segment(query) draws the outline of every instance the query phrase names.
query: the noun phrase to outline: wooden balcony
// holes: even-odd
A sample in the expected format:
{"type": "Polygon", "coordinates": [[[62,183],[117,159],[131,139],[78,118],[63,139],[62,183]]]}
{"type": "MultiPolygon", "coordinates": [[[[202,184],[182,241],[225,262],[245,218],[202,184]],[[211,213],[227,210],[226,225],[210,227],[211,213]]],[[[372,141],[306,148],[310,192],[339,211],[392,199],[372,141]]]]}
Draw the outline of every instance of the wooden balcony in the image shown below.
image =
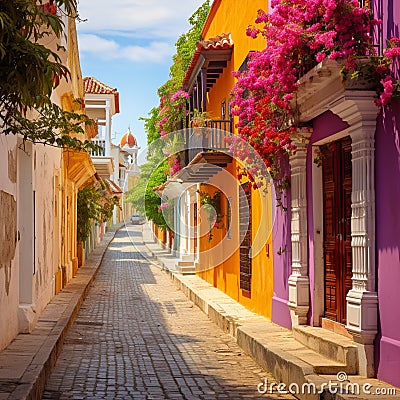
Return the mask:
{"type": "Polygon", "coordinates": [[[183,157],[184,165],[188,165],[199,153],[215,151],[220,151],[226,154],[229,150],[229,145],[225,138],[229,137],[233,132],[233,119],[227,120],[211,120],[207,121],[207,125],[204,127],[195,127],[187,129],[185,144],[185,156],[183,157]]]}

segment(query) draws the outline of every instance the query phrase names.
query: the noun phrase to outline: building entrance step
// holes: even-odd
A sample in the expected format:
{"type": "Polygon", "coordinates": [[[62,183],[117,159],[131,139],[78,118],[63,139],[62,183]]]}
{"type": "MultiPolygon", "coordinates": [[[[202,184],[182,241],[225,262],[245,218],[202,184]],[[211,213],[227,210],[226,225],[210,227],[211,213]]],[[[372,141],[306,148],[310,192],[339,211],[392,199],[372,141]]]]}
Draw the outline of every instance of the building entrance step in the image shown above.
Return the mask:
{"type": "Polygon", "coordinates": [[[346,365],[346,369],[344,371],[350,374],[358,374],[358,348],[355,342],[346,337],[328,330],[319,327],[303,326],[293,327],[293,337],[299,342],[308,348],[325,357],[336,362],[346,365]]]}

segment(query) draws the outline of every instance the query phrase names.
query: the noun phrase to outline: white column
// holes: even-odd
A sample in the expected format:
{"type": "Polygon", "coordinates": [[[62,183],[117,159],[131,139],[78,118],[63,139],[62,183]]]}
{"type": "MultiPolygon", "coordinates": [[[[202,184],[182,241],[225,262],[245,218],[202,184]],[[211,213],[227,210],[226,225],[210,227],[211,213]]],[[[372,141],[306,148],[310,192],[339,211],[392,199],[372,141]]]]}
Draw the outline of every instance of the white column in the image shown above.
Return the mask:
{"type": "Polygon", "coordinates": [[[333,111],[340,116],[350,124],[349,132],[352,139],[352,216],[351,220],[352,250],[352,288],[347,295],[347,322],[346,327],[353,335],[355,341],[359,343],[359,373],[368,376],[374,376],[374,340],[377,333],[377,322],[378,298],[376,290],[375,235],[375,139],[377,109],[373,102],[373,97],[370,92],[350,92],[345,93],[344,101],[337,105],[333,111]]]}
{"type": "Polygon", "coordinates": [[[105,137],[106,143],[105,154],[106,158],[111,156],[111,120],[110,105],[110,101],[106,100],[105,108],[106,120],[105,118],[106,128],[106,139],[105,137]]]}
{"type": "Polygon", "coordinates": [[[291,175],[291,231],[292,253],[292,272],[288,280],[289,290],[289,300],[288,305],[290,309],[292,322],[292,326],[303,325],[307,323],[307,316],[309,308],[309,295],[310,297],[308,272],[307,213],[306,188],[306,161],[308,140],[305,139],[311,135],[302,133],[301,136],[304,140],[296,142],[297,149],[296,153],[290,157],[291,175]]]}
{"type": "Polygon", "coordinates": [[[374,143],[375,127],[363,127],[351,133],[352,141],[353,184],[352,189],[352,218],[351,222],[352,240],[352,288],[347,295],[347,327],[353,334],[356,341],[364,345],[365,355],[365,365],[361,373],[368,376],[373,376],[374,372],[373,363],[373,344],[377,331],[377,320],[378,298],[376,290],[375,263],[375,189],[374,176],[375,172],[374,159],[374,143]]]}

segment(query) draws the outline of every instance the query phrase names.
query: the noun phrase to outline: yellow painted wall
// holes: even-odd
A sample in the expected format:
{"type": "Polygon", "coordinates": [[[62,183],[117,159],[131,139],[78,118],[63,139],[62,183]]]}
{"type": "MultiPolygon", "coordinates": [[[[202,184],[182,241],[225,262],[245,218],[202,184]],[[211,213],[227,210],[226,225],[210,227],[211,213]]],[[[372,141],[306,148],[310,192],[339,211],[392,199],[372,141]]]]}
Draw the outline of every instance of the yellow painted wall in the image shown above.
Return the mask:
{"type": "MultiPolygon", "coordinates": [[[[240,288],[239,218],[238,211],[238,196],[236,192],[236,199],[232,199],[232,224],[231,228],[232,236],[230,240],[225,238],[227,228],[226,219],[227,213],[226,202],[223,195],[221,203],[221,213],[224,217],[225,224],[223,229],[212,228],[213,237],[210,242],[207,233],[200,238],[200,265],[205,270],[198,273],[199,276],[251,310],[270,319],[272,310],[273,278],[272,235],[272,204],[270,195],[263,195],[261,190],[252,190],[252,233],[254,257],[252,261],[252,278],[250,295],[244,292],[240,288]],[[229,256],[220,264],[221,253],[229,256]]],[[[220,187],[222,192],[229,196],[235,192],[234,188],[224,187],[223,178],[216,176],[208,186],[201,186],[201,190],[212,194],[216,191],[215,187],[220,187]]],[[[235,161],[226,168],[231,174],[235,175],[236,163],[235,161]]]]}
{"type": "Polygon", "coordinates": [[[208,94],[207,110],[213,119],[219,119],[221,116],[221,102],[225,99],[227,107],[230,96],[230,92],[235,83],[235,79],[232,75],[231,71],[237,71],[251,50],[262,50],[265,46],[265,40],[261,37],[254,39],[246,35],[246,29],[249,25],[253,25],[259,9],[267,10],[267,0],[221,0],[219,1],[214,1],[209,17],[202,34],[204,39],[208,39],[224,33],[230,33],[234,44],[233,50],[231,58],[223,72],[208,94]]]}
{"type": "MultiPolygon", "coordinates": [[[[259,191],[252,191],[252,221],[253,245],[258,242],[259,251],[252,261],[252,270],[251,295],[246,294],[239,288],[240,272],[240,265],[239,244],[224,240],[224,246],[236,246],[236,251],[220,265],[198,273],[198,275],[242,304],[248,309],[271,319],[272,310],[273,280],[272,234],[270,234],[272,225],[272,203],[270,194],[265,198],[261,198],[259,191]],[[261,232],[265,235],[261,238],[256,232],[261,232]],[[266,207],[262,213],[262,203],[266,207]],[[267,218],[260,220],[262,214],[267,218]]],[[[203,30],[203,38],[206,39],[214,37],[222,33],[230,32],[234,45],[231,59],[221,75],[208,94],[207,110],[213,119],[221,119],[221,102],[225,100],[227,108],[231,90],[235,82],[231,72],[238,70],[250,50],[262,50],[266,46],[263,38],[254,39],[247,37],[245,32],[247,27],[254,23],[258,9],[266,10],[268,2],[259,0],[222,0],[214,2],[208,19],[203,30]]],[[[213,266],[213,258],[218,259],[218,255],[206,251],[220,242],[226,233],[226,229],[213,229],[214,237],[210,243],[207,236],[200,239],[200,266],[213,266]]],[[[233,225],[232,236],[236,235],[238,240],[239,224],[238,199],[236,199],[232,207],[233,225]]],[[[235,161],[226,168],[232,174],[236,176],[236,165],[235,161]]],[[[223,204],[222,214],[227,214],[223,204]]]]}

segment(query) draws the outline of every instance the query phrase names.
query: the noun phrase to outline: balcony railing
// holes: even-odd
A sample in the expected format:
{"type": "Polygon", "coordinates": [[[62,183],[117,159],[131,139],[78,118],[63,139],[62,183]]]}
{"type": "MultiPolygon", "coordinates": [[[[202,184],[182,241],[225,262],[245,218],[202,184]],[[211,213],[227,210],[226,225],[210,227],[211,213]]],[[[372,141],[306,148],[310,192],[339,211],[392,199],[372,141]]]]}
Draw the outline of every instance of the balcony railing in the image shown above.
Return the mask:
{"type": "Polygon", "coordinates": [[[229,149],[229,145],[225,138],[229,137],[233,131],[233,119],[228,120],[211,120],[207,121],[207,126],[203,127],[195,127],[187,130],[186,135],[185,153],[184,162],[187,166],[199,153],[209,151],[221,151],[226,153],[229,149]]]}
{"type": "Polygon", "coordinates": [[[101,147],[101,148],[96,151],[94,150],[90,150],[90,155],[93,157],[105,157],[106,153],[106,140],[104,139],[95,139],[95,138],[91,140],[93,144],[95,144],[101,147]]]}

